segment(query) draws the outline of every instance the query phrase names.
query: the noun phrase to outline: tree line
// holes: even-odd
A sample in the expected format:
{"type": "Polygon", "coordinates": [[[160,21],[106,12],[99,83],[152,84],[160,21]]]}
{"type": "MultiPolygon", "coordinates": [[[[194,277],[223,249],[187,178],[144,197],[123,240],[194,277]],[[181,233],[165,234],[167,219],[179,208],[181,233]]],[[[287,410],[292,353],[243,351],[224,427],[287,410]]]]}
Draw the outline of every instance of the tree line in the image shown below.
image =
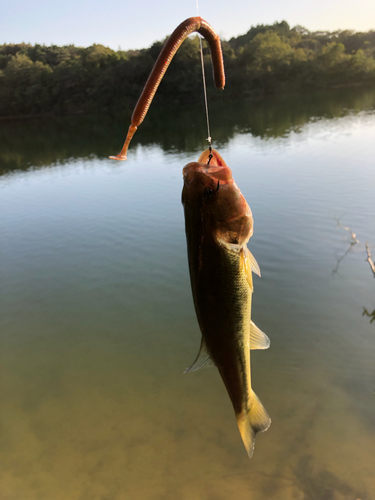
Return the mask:
{"type": "MultiPolygon", "coordinates": [[[[133,108],[139,96],[163,44],[158,41],[146,49],[125,51],[112,49],[96,44],[86,48],[69,45],[60,47],[55,45],[5,44],[0,46],[0,116],[39,114],[60,114],[86,112],[111,112],[133,108]]],[[[311,32],[300,26],[290,27],[286,21],[270,25],[260,25],[253,27],[245,34],[222,42],[227,81],[225,96],[255,98],[275,93],[309,89],[370,83],[375,83],[375,31],[361,33],[352,31],[320,32],[311,32]]],[[[176,54],[156,94],[155,101],[164,105],[198,102],[202,99],[202,80],[198,36],[187,38],[176,54]]],[[[223,95],[209,84],[210,99],[220,99],[223,95]]],[[[205,48],[205,64],[210,65],[209,49],[205,48]]]]}

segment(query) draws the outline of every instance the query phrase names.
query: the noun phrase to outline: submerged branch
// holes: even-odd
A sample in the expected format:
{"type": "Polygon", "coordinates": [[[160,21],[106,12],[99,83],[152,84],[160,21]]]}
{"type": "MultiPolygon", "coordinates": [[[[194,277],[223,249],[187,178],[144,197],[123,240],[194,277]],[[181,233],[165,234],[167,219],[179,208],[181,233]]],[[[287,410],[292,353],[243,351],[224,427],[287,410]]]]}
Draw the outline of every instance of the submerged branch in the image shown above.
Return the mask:
{"type": "Polygon", "coordinates": [[[359,241],[356,236],[356,234],[347,227],[342,225],[340,222],[340,219],[342,216],[337,219],[335,217],[336,223],[337,221],[338,226],[347,231],[350,233],[353,244],[359,243],[359,241]]]}
{"type": "Polygon", "coordinates": [[[371,269],[373,273],[375,279],[375,266],[373,260],[372,260],[370,251],[369,246],[367,241],[366,243],[367,259],[366,259],[369,263],[371,269]]]}
{"type": "Polygon", "coordinates": [[[343,215],[342,216],[338,218],[334,218],[334,219],[337,223],[337,225],[350,233],[351,237],[351,241],[349,242],[349,246],[345,253],[339,258],[337,259],[336,257],[337,263],[336,267],[332,272],[333,274],[337,273],[341,261],[345,258],[347,254],[351,252],[354,246],[355,245],[359,243],[359,241],[357,238],[355,233],[351,231],[349,227],[343,226],[340,222],[340,220],[343,215]]]}
{"type": "MultiPolygon", "coordinates": [[[[342,225],[340,220],[343,215],[338,218],[334,218],[338,226],[345,230],[349,232],[351,236],[350,246],[346,251],[337,261],[337,265],[333,272],[335,274],[338,270],[339,265],[342,259],[344,259],[347,254],[350,253],[354,246],[354,245],[359,243],[355,233],[348,227],[342,225]]],[[[368,262],[373,273],[375,279],[375,265],[373,260],[371,254],[368,242],[364,245],[366,246],[367,257],[366,261],[368,262]]]]}

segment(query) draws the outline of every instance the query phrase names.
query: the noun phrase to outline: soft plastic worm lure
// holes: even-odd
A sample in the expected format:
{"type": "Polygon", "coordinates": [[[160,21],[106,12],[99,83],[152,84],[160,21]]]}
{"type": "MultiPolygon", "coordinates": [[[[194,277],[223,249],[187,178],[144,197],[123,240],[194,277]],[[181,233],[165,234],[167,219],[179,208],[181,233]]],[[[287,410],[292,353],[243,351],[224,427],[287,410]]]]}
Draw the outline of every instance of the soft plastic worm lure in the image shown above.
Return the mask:
{"type": "Polygon", "coordinates": [[[157,59],[134,110],[125,142],[121,151],[117,156],[111,156],[110,159],[121,160],[127,160],[127,151],[131,140],[138,127],[143,121],[158,87],[173,57],[182,43],[191,33],[196,32],[200,33],[207,41],[210,49],[213,68],[214,83],[217,88],[221,90],[225,87],[225,76],[222,53],[220,38],[210,25],[200,17],[191,17],[182,22],[175,30],[165,43],[157,59]]]}

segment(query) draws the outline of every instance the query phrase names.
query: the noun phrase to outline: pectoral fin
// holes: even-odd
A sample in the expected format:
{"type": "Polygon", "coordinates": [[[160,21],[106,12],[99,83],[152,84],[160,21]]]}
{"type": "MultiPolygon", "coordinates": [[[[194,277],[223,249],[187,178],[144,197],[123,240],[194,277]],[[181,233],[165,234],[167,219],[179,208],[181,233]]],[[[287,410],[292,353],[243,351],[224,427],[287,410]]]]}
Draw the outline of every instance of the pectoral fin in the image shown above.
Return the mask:
{"type": "Polygon", "coordinates": [[[252,292],[253,290],[252,269],[251,265],[251,261],[248,257],[248,253],[249,254],[251,255],[247,247],[245,246],[246,247],[242,249],[240,258],[241,258],[242,265],[244,266],[246,278],[250,288],[252,292]]]}
{"type": "Polygon", "coordinates": [[[256,326],[253,321],[251,321],[250,328],[250,349],[252,350],[261,349],[265,349],[269,348],[270,344],[270,340],[267,335],[256,326]]]}
{"type": "Polygon", "coordinates": [[[218,238],[219,243],[228,249],[236,253],[241,253],[243,249],[243,245],[241,245],[237,243],[231,243],[227,242],[220,238],[218,238]]]}
{"type": "Polygon", "coordinates": [[[186,373],[190,373],[188,372],[196,371],[202,368],[210,367],[215,365],[209,354],[204,338],[202,336],[200,349],[197,357],[193,364],[183,372],[186,373]]]}
{"type": "Polygon", "coordinates": [[[245,251],[245,256],[247,260],[248,258],[251,268],[251,270],[260,277],[261,277],[261,274],[259,266],[255,258],[246,246],[245,251]]]}

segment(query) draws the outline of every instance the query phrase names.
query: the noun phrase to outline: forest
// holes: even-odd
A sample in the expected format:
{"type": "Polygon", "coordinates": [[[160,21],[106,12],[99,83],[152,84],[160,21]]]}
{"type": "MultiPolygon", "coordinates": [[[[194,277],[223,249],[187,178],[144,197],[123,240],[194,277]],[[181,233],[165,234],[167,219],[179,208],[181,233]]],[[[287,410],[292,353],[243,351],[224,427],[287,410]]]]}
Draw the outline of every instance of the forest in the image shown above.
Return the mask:
{"type": "MultiPolygon", "coordinates": [[[[138,50],[113,50],[102,45],[95,44],[89,47],[32,45],[25,43],[0,45],[0,117],[44,114],[60,115],[72,113],[112,112],[133,109],[164,42],[157,41],[149,48],[138,50]]],[[[329,32],[323,31],[311,32],[300,26],[290,27],[286,21],[269,25],[252,26],[246,34],[222,42],[224,61],[227,78],[225,97],[258,99],[271,94],[290,92],[305,92],[313,89],[375,83],[375,31],[364,32],[344,31],[329,32]]],[[[192,36],[185,41],[174,58],[156,94],[155,103],[172,105],[202,101],[202,80],[198,36],[192,36]]],[[[223,93],[216,90],[212,85],[209,50],[206,46],[204,53],[210,99],[222,99],[223,93]]]]}

